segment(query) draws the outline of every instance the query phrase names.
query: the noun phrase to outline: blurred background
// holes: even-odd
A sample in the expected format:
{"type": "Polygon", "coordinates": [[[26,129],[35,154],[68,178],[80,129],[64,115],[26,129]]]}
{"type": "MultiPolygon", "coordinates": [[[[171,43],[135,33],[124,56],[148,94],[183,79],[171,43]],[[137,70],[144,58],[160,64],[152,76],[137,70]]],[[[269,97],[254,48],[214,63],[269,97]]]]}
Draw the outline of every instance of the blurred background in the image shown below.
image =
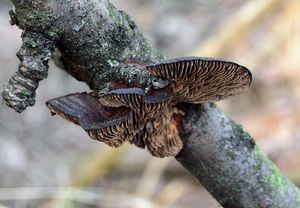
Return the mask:
{"type": "MultiPolygon", "coordinates": [[[[74,92],[88,90],[86,85],[77,81],[50,62],[49,78],[41,82],[37,94],[36,105],[20,115],[2,104],[0,110],[0,207],[15,207],[19,208],[36,207],[90,207],[112,208],[129,207],[171,207],[177,208],[186,207],[215,208],[219,206],[206,190],[173,159],[154,159],[145,151],[132,146],[126,145],[118,149],[113,149],[91,140],[82,129],[57,117],[51,117],[44,103],[48,99],[74,92]]],[[[253,83],[250,90],[240,96],[218,103],[228,115],[243,126],[254,138],[259,146],[295,184],[300,185],[300,38],[300,1],[296,0],[255,0],[247,1],[229,0],[225,1],[217,0],[206,1],[202,0],[173,1],[147,0],[111,0],[116,7],[129,13],[145,35],[169,57],[197,56],[220,57],[239,63],[249,68],[253,75],[253,83]]],[[[0,87],[4,84],[17,69],[19,61],[15,55],[21,46],[20,29],[9,24],[10,1],[0,0],[0,87]]]]}

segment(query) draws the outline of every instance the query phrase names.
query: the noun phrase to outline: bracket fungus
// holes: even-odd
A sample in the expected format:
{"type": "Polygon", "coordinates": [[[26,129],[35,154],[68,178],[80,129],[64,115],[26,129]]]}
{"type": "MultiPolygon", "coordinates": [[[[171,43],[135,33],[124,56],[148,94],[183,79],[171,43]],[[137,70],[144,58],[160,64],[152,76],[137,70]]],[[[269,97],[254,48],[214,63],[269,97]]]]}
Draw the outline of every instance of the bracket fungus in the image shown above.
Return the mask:
{"type": "Polygon", "coordinates": [[[53,99],[46,102],[46,104],[52,113],[52,116],[56,114],[69,121],[76,124],[81,126],[89,135],[93,139],[101,141],[109,145],[109,146],[118,147],[123,143],[125,134],[127,134],[127,130],[132,126],[133,120],[128,109],[123,107],[117,108],[110,108],[103,105],[99,102],[97,96],[93,93],[87,93],[79,93],[71,94],[53,99]]]}
{"type": "Polygon", "coordinates": [[[103,142],[110,146],[116,147],[120,146],[123,142],[127,141],[141,148],[147,148],[152,155],[158,157],[176,156],[183,147],[183,142],[180,136],[180,119],[185,113],[178,107],[178,103],[191,103],[198,104],[217,101],[238,94],[250,86],[252,78],[251,73],[248,69],[235,63],[221,60],[197,57],[184,58],[169,60],[156,64],[144,66],[146,71],[160,79],[164,79],[168,81],[169,85],[161,89],[156,89],[154,87],[146,92],[143,88],[131,87],[113,90],[103,95],[101,95],[95,92],[91,93],[80,93],[72,94],[53,99],[48,101],[47,105],[53,114],[57,114],[69,121],[81,126],[89,135],[92,138],[103,142]]]}

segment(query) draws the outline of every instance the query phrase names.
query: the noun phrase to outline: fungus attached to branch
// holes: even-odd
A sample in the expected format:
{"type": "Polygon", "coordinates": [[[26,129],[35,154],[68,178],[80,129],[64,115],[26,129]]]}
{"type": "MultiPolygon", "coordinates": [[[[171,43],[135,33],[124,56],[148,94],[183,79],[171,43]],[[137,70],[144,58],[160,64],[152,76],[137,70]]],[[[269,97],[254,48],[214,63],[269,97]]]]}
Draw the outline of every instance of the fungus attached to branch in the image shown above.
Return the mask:
{"type": "Polygon", "coordinates": [[[81,126],[89,135],[93,139],[101,141],[111,146],[118,147],[124,142],[128,132],[127,131],[133,130],[132,123],[133,118],[131,114],[129,109],[124,107],[116,108],[112,108],[106,107],[99,102],[96,96],[92,93],[77,93],[68,95],[49,100],[46,104],[54,116],[56,114],[69,121],[81,126]]]}
{"type": "Polygon", "coordinates": [[[235,63],[218,59],[205,58],[201,57],[189,57],[185,58],[174,59],[147,66],[147,70],[154,75],[169,80],[174,86],[174,99],[179,102],[185,102],[197,104],[211,102],[215,102],[228,97],[237,95],[238,94],[250,86],[252,78],[250,71],[246,68],[235,63]]]}
{"type": "MultiPolygon", "coordinates": [[[[67,120],[81,126],[87,132],[91,138],[104,142],[110,146],[117,147],[121,145],[125,140],[135,144],[143,149],[146,145],[152,155],[163,157],[168,156],[175,156],[174,150],[166,149],[166,153],[164,153],[164,147],[172,146],[164,142],[164,134],[171,131],[164,131],[163,128],[167,128],[169,119],[166,115],[162,117],[160,114],[164,115],[167,112],[166,108],[172,98],[172,94],[167,92],[161,92],[158,90],[147,95],[140,88],[123,89],[115,90],[104,96],[99,98],[93,93],[79,93],[67,95],[50,100],[46,103],[53,115],[57,114],[67,120]],[[148,134],[147,138],[143,139],[145,145],[140,146],[135,139],[139,135],[146,130],[148,134]],[[153,140],[153,136],[161,136],[158,141],[153,140]],[[152,125],[153,131],[149,131],[149,125],[152,125]],[[159,155],[155,150],[160,150],[159,155]]],[[[177,134],[169,137],[175,138],[182,143],[178,132],[173,132],[177,134]]],[[[181,149],[182,145],[175,149],[181,149]]]]}
{"type": "Polygon", "coordinates": [[[170,91],[166,89],[162,90],[153,90],[146,94],[141,88],[129,88],[123,89],[114,90],[103,96],[99,100],[102,104],[108,106],[113,107],[117,107],[124,106],[128,107],[145,120],[153,117],[157,114],[161,112],[170,102],[173,96],[173,95],[170,91]]]}
{"type": "Polygon", "coordinates": [[[128,141],[133,144],[141,148],[147,148],[152,155],[158,157],[176,156],[183,147],[183,142],[180,136],[180,125],[182,117],[185,113],[178,109],[178,103],[192,103],[197,104],[216,101],[225,98],[239,94],[250,85],[252,77],[250,71],[244,67],[235,63],[214,59],[191,57],[193,58],[183,58],[166,61],[153,65],[146,66],[147,71],[160,79],[168,80],[170,84],[161,89],[151,89],[146,92],[140,88],[129,88],[115,89],[101,96],[96,93],[78,93],[65,96],[50,100],[47,104],[53,114],[57,114],[70,121],[81,126],[88,133],[91,138],[96,139],[114,147],[120,146],[124,141],[128,141]]]}
{"type": "Polygon", "coordinates": [[[150,153],[154,156],[158,157],[175,156],[179,153],[183,146],[183,142],[180,136],[176,121],[175,121],[174,117],[175,109],[177,108],[169,106],[162,113],[147,121],[143,129],[136,135],[131,143],[132,143],[141,148],[147,148],[150,153]]]}

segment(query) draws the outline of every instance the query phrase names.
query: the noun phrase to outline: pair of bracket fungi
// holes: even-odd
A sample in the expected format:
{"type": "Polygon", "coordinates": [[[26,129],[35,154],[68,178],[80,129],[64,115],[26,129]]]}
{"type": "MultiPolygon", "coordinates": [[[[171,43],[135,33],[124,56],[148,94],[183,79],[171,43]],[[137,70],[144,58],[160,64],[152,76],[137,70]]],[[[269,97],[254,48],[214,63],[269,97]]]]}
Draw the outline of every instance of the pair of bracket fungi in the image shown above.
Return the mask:
{"type": "Polygon", "coordinates": [[[252,78],[250,71],[246,68],[235,63],[216,59],[189,57],[164,61],[157,64],[145,66],[145,70],[155,76],[169,81],[169,85],[162,89],[152,89],[147,92],[140,88],[135,88],[115,89],[106,94],[101,96],[94,92],[90,93],[76,93],[49,100],[47,104],[53,114],[57,114],[69,121],[79,125],[87,132],[92,139],[98,140],[103,142],[110,146],[117,147],[126,141],[142,148],[146,147],[153,156],[162,157],[178,155],[183,146],[183,140],[180,138],[178,118],[184,114],[176,106],[177,103],[189,103],[198,104],[217,101],[238,94],[245,89],[249,87],[252,78]]]}

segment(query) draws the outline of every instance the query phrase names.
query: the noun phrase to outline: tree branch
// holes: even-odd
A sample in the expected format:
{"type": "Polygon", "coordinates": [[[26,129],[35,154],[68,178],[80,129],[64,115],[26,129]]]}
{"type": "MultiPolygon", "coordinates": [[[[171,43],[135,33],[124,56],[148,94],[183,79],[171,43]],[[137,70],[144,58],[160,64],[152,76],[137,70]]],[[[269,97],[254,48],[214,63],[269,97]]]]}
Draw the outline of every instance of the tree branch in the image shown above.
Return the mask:
{"type": "MultiPolygon", "coordinates": [[[[87,83],[91,89],[100,91],[106,88],[107,83],[117,77],[129,82],[133,80],[147,86],[153,77],[144,71],[138,71],[141,76],[136,78],[136,70],[133,74],[124,64],[128,59],[137,59],[147,64],[161,60],[163,57],[158,51],[154,49],[138,30],[135,24],[126,13],[118,10],[106,0],[31,0],[23,1],[13,0],[15,8],[12,14],[12,22],[24,30],[23,44],[20,54],[21,64],[18,71],[8,83],[2,93],[5,102],[19,112],[32,105],[35,95],[35,91],[39,81],[47,76],[47,64],[50,53],[56,47],[60,52],[59,61],[70,74],[79,80],[87,83]],[[28,55],[30,61],[25,64],[25,71],[23,65],[28,55]],[[20,93],[20,89],[25,90],[26,93],[20,93]],[[27,33],[30,38],[26,41],[27,33]]],[[[290,181],[280,174],[278,170],[260,151],[249,134],[223,114],[214,104],[196,105],[186,104],[187,112],[183,122],[182,136],[185,142],[183,149],[176,158],[187,170],[197,178],[224,207],[300,207],[300,192],[290,181]]]]}
{"type": "MultiPolygon", "coordinates": [[[[124,71],[129,72],[124,63],[128,59],[135,59],[147,64],[155,62],[163,58],[162,54],[158,51],[152,48],[149,42],[139,32],[135,24],[127,14],[116,9],[112,4],[105,0],[98,1],[94,0],[67,1],[65,0],[32,0],[22,1],[14,0],[14,10],[10,12],[12,19],[12,23],[16,24],[27,33],[29,32],[39,34],[39,37],[31,39],[29,43],[23,38],[24,43],[21,51],[35,51],[37,55],[40,53],[35,47],[35,41],[40,45],[48,46],[51,52],[55,45],[60,53],[54,53],[61,55],[55,58],[64,69],[77,79],[86,82],[92,90],[104,90],[107,86],[108,82],[116,77],[123,78],[128,82],[136,79],[136,72],[132,73],[119,73],[124,71]]],[[[22,74],[23,57],[22,55],[19,70],[11,80],[4,88],[2,95],[7,105],[14,108],[18,112],[22,112],[25,108],[34,104],[35,92],[37,85],[40,80],[37,80],[28,73],[25,78],[22,74]],[[25,85],[26,81],[31,82],[34,80],[36,88],[32,88],[25,85]],[[28,91],[27,95],[19,92],[20,87],[23,91],[28,91]],[[22,82],[15,83],[13,80],[23,79],[22,82]]],[[[145,72],[140,77],[139,84],[146,85],[153,79],[149,73],[145,72]]],[[[35,57],[31,57],[32,61],[27,64],[27,69],[36,68],[35,64],[39,62],[35,57]]],[[[47,63],[49,59],[45,58],[43,64],[48,67],[47,63]]],[[[43,70],[46,77],[47,75],[46,70],[43,70]]]]}
{"type": "Polygon", "coordinates": [[[259,149],[250,135],[242,129],[242,127],[231,120],[214,104],[206,104],[202,106],[190,105],[186,115],[184,119],[183,136],[186,142],[183,149],[176,158],[191,174],[195,176],[210,193],[225,207],[235,208],[242,207],[300,207],[300,192],[287,178],[282,175],[278,169],[259,149]]]}

